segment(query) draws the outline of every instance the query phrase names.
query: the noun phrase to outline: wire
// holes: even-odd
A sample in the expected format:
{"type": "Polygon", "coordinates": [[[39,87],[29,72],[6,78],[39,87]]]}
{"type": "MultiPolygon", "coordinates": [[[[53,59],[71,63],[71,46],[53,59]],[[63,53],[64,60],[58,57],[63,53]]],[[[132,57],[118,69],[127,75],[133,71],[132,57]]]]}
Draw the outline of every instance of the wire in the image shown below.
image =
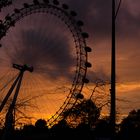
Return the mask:
{"type": "Polygon", "coordinates": [[[123,0],[120,0],[115,14],[115,20],[117,18],[118,12],[119,12],[122,1],[123,0]]]}

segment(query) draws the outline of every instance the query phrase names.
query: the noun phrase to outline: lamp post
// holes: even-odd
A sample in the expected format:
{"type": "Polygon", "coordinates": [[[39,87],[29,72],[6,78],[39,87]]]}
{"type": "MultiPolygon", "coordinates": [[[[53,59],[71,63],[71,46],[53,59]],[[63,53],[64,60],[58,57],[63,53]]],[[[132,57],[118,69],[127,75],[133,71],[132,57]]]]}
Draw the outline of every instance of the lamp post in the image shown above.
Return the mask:
{"type": "Polygon", "coordinates": [[[115,0],[112,0],[112,46],[111,50],[112,48],[111,53],[111,92],[110,90],[111,98],[111,102],[110,117],[110,122],[111,128],[113,135],[115,134],[115,130],[116,118],[116,100],[115,102],[116,98],[116,54],[115,39],[115,0]]]}

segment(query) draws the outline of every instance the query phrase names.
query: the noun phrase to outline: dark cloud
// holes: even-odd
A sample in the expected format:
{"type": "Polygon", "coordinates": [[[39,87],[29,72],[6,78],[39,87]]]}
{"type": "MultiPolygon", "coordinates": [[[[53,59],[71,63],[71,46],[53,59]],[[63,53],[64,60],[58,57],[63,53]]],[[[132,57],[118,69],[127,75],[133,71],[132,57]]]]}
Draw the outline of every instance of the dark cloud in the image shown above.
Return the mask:
{"type": "Polygon", "coordinates": [[[73,58],[70,53],[70,47],[68,43],[67,38],[62,38],[64,37],[60,36],[60,34],[58,38],[53,38],[53,35],[49,35],[48,37],[45,36],[40,34],[39,31],[33,30],[28,30],[26,31],[22,31],[22,35],[23,43],[21,49],[15,52],[14,57],[16,59],[11,61],[18,61],[22,63],[23,64],[28,64],[33,66],[35,70],[35,72],[39,72],[45,74],[51,78],[56,78],[63,77],[67,78],[70,77],[69,69],[73,66],[73,58]]]}
{"type": "MultiPolygon", "coordinates": [[[[76,9],[77,12],[79,16],[79,18],[83,19],[84,22],[86,27],[84,29],[88,31],[90,34],[93,40],[96,40],[111,39],[111,32],[112,12],[112,1],[110,0],[105,1],[101,0],[83,0],[79,1],[69,0],[67,1],[71,8],[76,9]]],[[[130,38],[139,38],[140,34],[140,27],[139,29],[140,21],[140,11],[137,9],[140,9],[140,2],[136,0],[134,2],[127,0],[129,1],[122,1],[122,2],[116,21],[116,31],[118,36],[116,37],[125,39],[130,38]]],[[[118,4],[116,1],[116,7],[117,9],[118,4]]]]}
{"type": "MultiPolygon", "coordinates": [[[[84,21],[85,25],[83,28],[83,30],[88,32],[90,36],[91,43],[100,41],[101,42],[106,39],[111,41],[111,13],[112,7],[111,5],[112,1],[110,0],[105,1],[101,0],[82,0],[78,1],[72,0],[58,0],[62,3],[65,3],[69,5],[70,9],[70,10],[74,10],[78,13],[77,19],[80,19],[84,21]]],[[[117,28],[117,36],[122,42],[126,39],[138,38],[139,36],[139,26],[140,22],[139,18],[139,14],[133,14],[133,12],[137,10],[132,7],[131,9],[130,5],[133,5],[131,1],[129,0],[128,1],[122,2],[122,3],[116,22],[117,28]]],[[[58,60],[57,55],[53,58],[52,56],[56,55],[52,51],[53,55],[48,54],[48,56],[44,58],[48,60],[48,65],[50,65],[57,70],[60,68],[66,67],[70,68],[70,67],[72,60],[69,55],[64,51],[69,51],[71,50],[61,49],[59,47],[55,47],[55,52],[57,52],[57,49],[62,50],[63,56],[59,56],[58,60]],[[67,59],[63,63],[65,64],[58,64],[64,59],[67,59]],[[47,59],[50,58],[52,59],[47,59]]],[[[35,35],[31,35],[33,34],[37,34],[37,32],[30,30],[29,30],[27,34],[27,36],[25,32],[23,36],[24,40],[23,44],[29,42],[29,35],[33,37],[35,41],[35,42],[34,46],[40,43],[42,47],[46,43],[39,41],[39,36],[35,35]],[[28,36],[28,38],[25,37],[28,36]]],[[[103,57],[105,51],[103,51],[110,47],[110,42],[104,42],[104,43],[100,45],[105,46],[104,49],[100,47],[96,48],[96,52],[94,53],[94,57],[98,57],[98,59],[102,59],[97,56],[99,51],[103,57]]],[[[18,0],[14,0],[14,5],[11,9],[14,7],[18,7],[20,8],[23,2],[18,0]]],[[[116,46],[119,48],[122,47],[120,51],[126,50],[126,44],[120,45],[120,41],[119,44],[120,46],[116,46]]],[[[31,62],[30,58],[32,54],[28,53],[27,57],[23,59],[27,60],[25,59],[30,59],[31,62]]],[[[43,37],[40,35],[41,38],[45,38],[42,40],[53,40],[53,38],[48,39],[48,38],[43,37]]],[[[61,46],[66,46],[63,43],[63,40],[59,40],[59,44],[63,44],[61,46]]],[[[36,64],[38,60],[39,60],[40,56],[36,56],[36,64]]],[[[128,61],[122,65],[126,65],[129,63],[128,61]]],[[[41,61],[44,62],[43,55],[39,54],[43,56],[41,61]]],[[[94,44],[90,44],[91,46],[95,47],[97,47],[92,45],[94,44]]],[[[125,54],[129,54],[126,51],[125,54]]],[[[123,56],[127,58],[127,55],[123,56]]],[[[31,1],[28,2],[31,3],[31,1]]],[[[127,48],[129,47],[130,48],[128,45],[127,48]]],[[[52,72],[51,69],[50,72],[52,72]]]]}
{"type": "Polygon", "coordinates": [[[116,23],[117,31],[116,29],[118,37],[119,38],[125,38],[123,39],[132,38],[130,39],[139,38],[140,36],[140,31],[139,27],[140,23],[140,14],[137,13],[137,15],[132,14],[131,10],[136,11],[134,10],[136,9],[132,9],[130,10],[127,6],[125,8],[126,3],[124,3],[124,6],[123,4],[120,10],[120,14],[119,12],[116,23]]]}
{"type": "Polygon", "coordinates": [[[111,27],[111,2],[113,1],[109,0],[105,1],[101,0],[80,0],[80,2],[78,1],[72,0],[68,0],[67,2],[70,6],[71,9],[75,9],[77,11],[78,15],[78,17],[82,19],[84,21],[85,25],[84,29],[92,36],[90,37],[101,38],[106,38],[110,35],[111,27]]]}
{"type": "Polygon", "coordinates": [[[55,17],[42,15],[37,15],[35,14],[30,17],[26,18],[23,18],[20,22],[16,23],[16,26],[8,31],[7,35],[4,39],[2,45],[3,43],[4,52],[10,62],[11,63],[15,63],[23,65],[24,64],[28,64],[34,67],[34,72],[36,72],[48,77],[53,80],[57,79],[58,78],[65,78],[68,80],[72,81],[74,77],[76,66],[76,52],[73,54],[72,52],[76,51],[75,49],[74,43],[72,43],[73,39],[72,36],[69,31],[68,28],[64,27],[65,24],[63,23],[55,17]]]}
{"type": "Polygon", "coordinates": [[[110,80],[110,75],[109,75],[104,71],[105,70],[101,68],[96,71],[90,71],[89,69],[87,76],[90,82],[91,83],[95,83],[99,81],[101,82],[102,81],[103,82],[110,83],[111,79],[110,80]]]}
{"type": "MultiPolygon", "coordinates": [[[[84,29],[85,31],[89,32],[90,36],[93,37],[92,39],[100,40],[104,38],[109,38],[111,34],[111,27],[112,1],[110,0],[105,1],[101,0],[80,0],[80,3],[79,1],[71,0],[59,0],[61,4],[62,3],[65,3],[69,5],[70,9],[70,10],[74,10],[77,12],[78,16],[79,19],[83,20],[85,24],[84,29]]],[[[124,37],[128,36],[133,37],[140,34],[138,31],[139,31],[139,26],[140,22],[139,17],[140,14],[134,15],[132,11],[136,11],[135,7],[129,6],[130,5],[134,5],[129,0],[127,1],[122,3],[118,16],[116,21],[117,29],[118,36],[123,37],[124,37]]],[[[21,8],[23,2],[18,0],[13,0],[13,5],[10,6],[10,11],[14,9],[16,7],[21,8]]],[[[32,0],[24,0],[24,2],[32,3],[32,0]]],[[[135,1],[136,4],[139,5],[139,4],[138,0],[137,2],[135,1]]],[[[6,13],[7,9],[6,10],[2,10],[6,13]]],[[[116,8],[117,6],[118,2],[117,4],[116,2],[116,8]]],[[[137,6],[136,8],[138,9],[139,7],[137,6]]]]}

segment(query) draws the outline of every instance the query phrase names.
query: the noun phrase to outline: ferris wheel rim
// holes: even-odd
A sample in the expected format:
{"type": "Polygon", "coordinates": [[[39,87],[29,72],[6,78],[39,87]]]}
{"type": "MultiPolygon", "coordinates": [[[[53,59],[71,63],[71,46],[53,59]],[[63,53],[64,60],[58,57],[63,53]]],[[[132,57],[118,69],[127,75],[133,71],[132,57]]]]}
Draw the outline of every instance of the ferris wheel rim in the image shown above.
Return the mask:
{"type": "Polygon", "coordinates": [[[89,51],[87,46],[86,43],[87,34],[82,32],[81,25],[77,25],[79,21],[75,19],[75,16],[73,11],[68,11],[64,9],[58,5],[54,4],[38,3],[39,4],[34,3],[32,4],[24,4],[24,7],[20,9],[15,9],[13,14],[6,16],[4,21],[2,22],[3,30],[0,30],[0,40],[5,36],[6,36],[7,31],[12,27],[15,26],[16,22],[17,22],[27,16],[36,13],[48,13],[56,16],[66,24],[71,33],[72,33],[76,49],[77,59],[77,63],[76,70],[74,78],[70,92],[66,99],[60,108],[48,121],[50,124],[57,120],[64,110],[66,110],[71,103],[72,107],[78,101],[76,100],[80,100],[80,99],[76,97],[78,93],[81,93],[83,87],[85,82],[89,82],[88,81],[86,78],[87,68],[90,67],[90,64],[87,59],[87,54],[89,51]]]}

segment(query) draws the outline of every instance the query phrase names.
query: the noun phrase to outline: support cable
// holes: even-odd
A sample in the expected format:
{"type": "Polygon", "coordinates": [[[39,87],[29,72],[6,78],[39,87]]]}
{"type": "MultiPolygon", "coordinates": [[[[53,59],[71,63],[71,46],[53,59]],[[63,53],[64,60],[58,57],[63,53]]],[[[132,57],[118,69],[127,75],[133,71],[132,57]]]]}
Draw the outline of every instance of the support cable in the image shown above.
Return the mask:
{"type": "Polygon", "coordinates": [[[115,14],[115,19],[116,19],[119,12],[122,1],[123,0],[120,0],[115,14]]]}

